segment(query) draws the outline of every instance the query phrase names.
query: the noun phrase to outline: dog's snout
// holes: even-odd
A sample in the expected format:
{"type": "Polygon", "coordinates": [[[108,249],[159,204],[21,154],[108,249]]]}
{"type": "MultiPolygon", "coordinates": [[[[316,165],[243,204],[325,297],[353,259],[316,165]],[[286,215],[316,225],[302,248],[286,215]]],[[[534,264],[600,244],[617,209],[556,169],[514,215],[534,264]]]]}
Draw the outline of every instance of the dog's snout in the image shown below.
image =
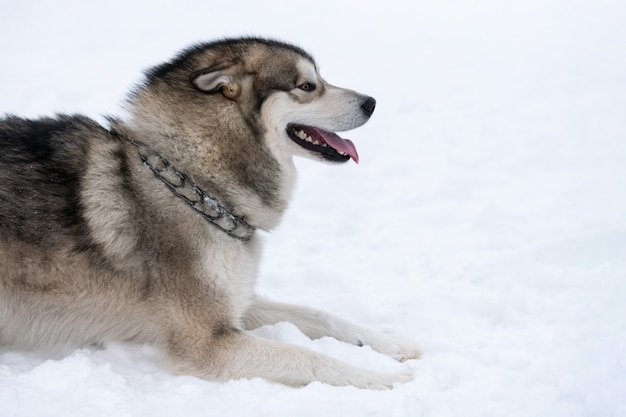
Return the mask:
{"type": "Polygon", "coordinates": [[[372,115],[375,109],[376,105],[376,100],[372,97],[367,97],[367,99],[362,103],[361,107],[366,116],[369,117],[372,115]]]}

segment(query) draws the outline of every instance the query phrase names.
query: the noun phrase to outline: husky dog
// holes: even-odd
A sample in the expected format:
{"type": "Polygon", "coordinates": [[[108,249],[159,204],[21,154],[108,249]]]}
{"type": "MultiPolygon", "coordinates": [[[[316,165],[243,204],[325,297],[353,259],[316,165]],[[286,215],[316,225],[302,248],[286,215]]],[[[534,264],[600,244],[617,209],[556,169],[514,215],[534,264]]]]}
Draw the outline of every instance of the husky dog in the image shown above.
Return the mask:
{"type": "Polygon", "coordinates": [[[328,84],[320,76],[313,58],[298,47],[276,41],[257,38],[238,38],[197,45],[147,72],[145,82],[130,95],[127,120],[110,119],[108,128],[80,115],[28,120],[9,115],[0,121],[0,346],[54,352],[115,340],[152,344],[163,350],[174,371],[217,381],[258,377],[291,386],[303,386],[314,381],[382,390],[411,379],[411,371],[383,374],[364,370],[303,348],[252,337],[246,330],[283,321],[292,322],[311,338],[330,336],[355,345],[365,345],[401,360],[419,357],[419,349],[412,343],[357,326],[322,311],[262,299],[253,292],[263,242],[256,229],[267,231],[277,226],[292,194],[296,175],[292,157],[299,156],[339,163],[359,159],[354,144],[333,133],[357,128],[368,120],[375,108],[374,98],[328,84]]]}

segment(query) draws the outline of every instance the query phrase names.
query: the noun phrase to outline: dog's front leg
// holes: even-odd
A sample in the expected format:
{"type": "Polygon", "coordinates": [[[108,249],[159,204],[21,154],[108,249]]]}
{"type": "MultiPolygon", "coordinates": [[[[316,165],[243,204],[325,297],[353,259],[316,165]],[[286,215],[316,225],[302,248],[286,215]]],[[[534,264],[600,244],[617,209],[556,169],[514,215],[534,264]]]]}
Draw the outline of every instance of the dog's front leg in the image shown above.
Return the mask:
{"type": "Polygon", "coordinates": [[[254,301],[244,317],[244,325],[248,330],[268,324],[273,324],[283,321],[294,323],[304,334],[313,339],[329,336],[341,341],[360,346],[367,345],[376,351],[391,356],[400,361],[419,358],[421,354],[420,349],[412,342],[393,336],[374,331],[354,324],[328,313],[312,308],[282,303],[273,302],[256,296],[254,301]]]}
{"type": "Polygon", "coordinates": [[[167,351],[170,359],[181,373],[223,382],[235,379],[249,379],[258,377],[271,381],[295,387],[303,386],[316,381],[338,386],[352,385],[359,388],[376,389],[391,389],[394,383],[402,383],[410,381],[412,377],[412,371],[383,374],[357,368],[328,356],[299,347],[283,344],[254,337],[234,328],[221,328],[209,334],[200,334],[196,331],[183,331],[179,328],[171,333],[167,351]]]}

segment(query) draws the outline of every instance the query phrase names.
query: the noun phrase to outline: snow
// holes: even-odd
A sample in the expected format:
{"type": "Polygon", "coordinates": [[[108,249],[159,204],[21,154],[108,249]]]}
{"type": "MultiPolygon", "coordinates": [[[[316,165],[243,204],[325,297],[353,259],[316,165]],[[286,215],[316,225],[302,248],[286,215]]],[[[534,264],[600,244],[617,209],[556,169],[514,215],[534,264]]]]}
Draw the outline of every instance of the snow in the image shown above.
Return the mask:
{"type": "Polygon", "coordinates": [[[412,338],[424,348],[424,358],[400,364],[380,354],[327,338],[311,341],[288,322],[257,329],[257,336],[305,346],[363,367],[380,371],[415,370],[414,381],[383,392],[314,384],[297,390],[255,379],[220,384],[168,373],[160,364],[160,353],[149,347],[112,343],[103,349],[87,348],[56,358],[28,352],[0,349],[0,416],[347,416],[579,416],[626,417],[626,49],[626,4],[617,1],[495,0],[419,2],[356,0],[206,2],[193,0],[170,2],[117,0],[97,3],[64,0],[52,2],[0,2],[0,112],[32,117],[60,112],[81,112],[103,121],[102,115],[123,112],[123,98],[145,68],[165,60],[190,43],[233,35],[258,34],[298,43],[316,57],[326,80],[376,96],[378,107],[370,123],[348,135],[359,149],[360,165],[331,166],[298,159],[299,183],[293,203],[280,228],[268,236],[258,292],[271,298],[315,306],[370,327],[412,338]]]}

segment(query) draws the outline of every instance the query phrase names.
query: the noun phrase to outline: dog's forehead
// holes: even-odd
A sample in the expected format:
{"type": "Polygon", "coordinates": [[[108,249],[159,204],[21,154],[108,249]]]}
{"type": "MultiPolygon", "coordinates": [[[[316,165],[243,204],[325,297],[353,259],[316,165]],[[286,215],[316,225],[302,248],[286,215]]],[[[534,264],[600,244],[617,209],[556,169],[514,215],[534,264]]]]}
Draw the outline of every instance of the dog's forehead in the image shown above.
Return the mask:
{"type": "Polygon", "coordinates": [[[301,77],[312,80],[318,78],[318,73],[317,68],[314,62],[313,62],[308,59],[301,57],[296,64],[296,67],[301,77]]]}

